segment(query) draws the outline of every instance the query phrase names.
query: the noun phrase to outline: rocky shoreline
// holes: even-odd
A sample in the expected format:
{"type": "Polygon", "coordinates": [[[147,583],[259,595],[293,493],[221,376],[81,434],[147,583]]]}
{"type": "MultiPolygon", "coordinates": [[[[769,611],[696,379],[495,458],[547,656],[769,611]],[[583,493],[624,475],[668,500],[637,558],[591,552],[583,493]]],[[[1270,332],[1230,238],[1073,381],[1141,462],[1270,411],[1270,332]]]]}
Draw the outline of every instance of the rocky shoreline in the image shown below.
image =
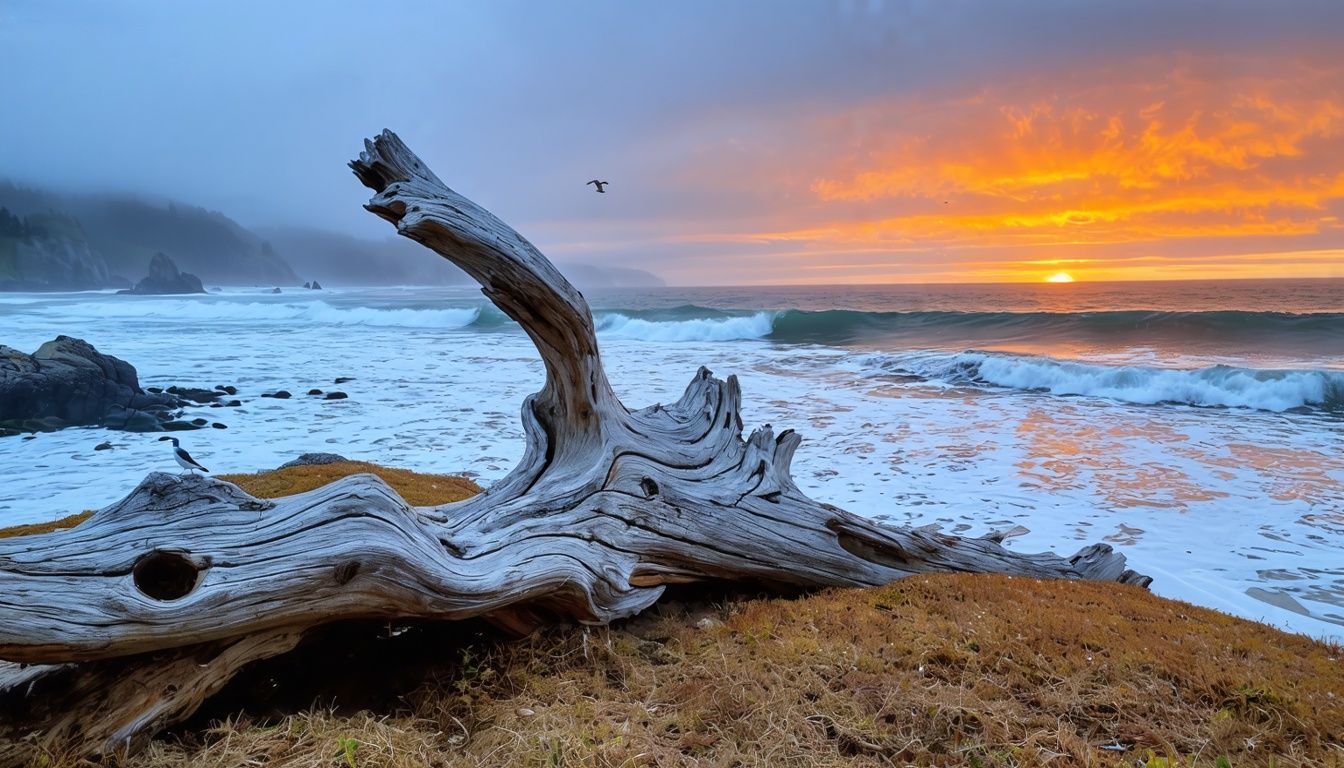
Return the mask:
{"type": "MultiPolygon", "coordinates": [[[[59,430],[68,427],[96,427],[129,432],[171,432],[206,428],[227,429],[227,424],[204,418],[185,418],[184,411],[190,407],[235,408],[245,405],[236,386],[220,384],[210,389],[184,386],[141,387],[135,367],[122,359],[101,353],[83,339],[60,335],[31,354],[0,344],[0,437],[59,430]]],[[[328,402],[349,399],[343,390],[307,389],[307,396],[328,402]]],[[[295,396],[284,389],[260,393],[259,397],[285,400],[295,396]]],[[[337,385],[354,380],[346,376],[335,379],[337,385]]],[[[104,443],[96,448],[100,450],[111,445],[104,443]]]]}
{"type": "Polygon", "coordinates": [[[180,419],[183,409],[195,403],[234,408],[242,402],[231,398],[237,389],[221,385],[213,389],[178,387],[144,389],[140,386],[136,369],[129,362],[101,353],[84,340],[62,335],[29,354],[0,344],[0,436],[13,436],[24,432],[51,431],[73,426],[100,426],[110,429],[137,432],[180,431],[206,427],[225,428],[223,424],[198,418],[190,421],[180,419]]]}

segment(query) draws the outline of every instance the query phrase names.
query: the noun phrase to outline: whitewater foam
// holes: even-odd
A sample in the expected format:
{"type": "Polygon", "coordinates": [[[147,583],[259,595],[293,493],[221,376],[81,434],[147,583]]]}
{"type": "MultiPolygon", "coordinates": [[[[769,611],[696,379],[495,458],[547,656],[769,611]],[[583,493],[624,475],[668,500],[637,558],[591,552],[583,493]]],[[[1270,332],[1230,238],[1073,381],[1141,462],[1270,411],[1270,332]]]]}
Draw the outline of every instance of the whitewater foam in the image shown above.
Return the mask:
{"type": "Polygon", "coordinates": [[[1220,365],[1191,369],[1125,365],[1104,365],[1036,356],[971,351],[953,354],[934,352],[871,356],[866,362],[884,371],[917,376],[923,379],[953,385],[992,386],[1062,395],[1094,396],[1138,404],[1177,403],[1198,406],[1237,407],[1277,412],[1306,407],[1344,408],[1344,372],[1323,370],[1259,369],[1220,365]]]}
{"type": "Polygon", "coordinates": [[[300,302],[248,302],[204,299],[137,299],[91,304],[78,303],[60,306],[59,311],[64,318],[87,316],[123,320],[154,320],[169,319],[182,323],[312,323],[330,325],[355,325],[430,328],[463,328],[474,324],[481,315],[481,307],[439,308],[414,308],[351,306],[337,306],[321,300],[300,302]]]}
{"type": "Polygon", "coordinates": [[[645,341],[733,341],[763,339],[772,332],[776,313],[763,311],[747,316],[705,317],[676,320],[656,320],[630,316],[620,313],[600,313],[595,320],[597,332],[607,337],[645,341]]]}

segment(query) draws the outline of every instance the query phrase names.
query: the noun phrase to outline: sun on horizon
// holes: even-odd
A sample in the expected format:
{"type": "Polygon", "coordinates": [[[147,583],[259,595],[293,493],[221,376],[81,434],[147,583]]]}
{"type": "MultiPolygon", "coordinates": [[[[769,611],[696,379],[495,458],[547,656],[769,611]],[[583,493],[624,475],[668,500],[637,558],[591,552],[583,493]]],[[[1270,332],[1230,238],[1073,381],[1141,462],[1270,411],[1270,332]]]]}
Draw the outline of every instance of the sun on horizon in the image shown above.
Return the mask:
{"type": "Polygon", "coordinates": [[[1076,281],[1069,273],[1061,271],[1047,276],[1044,281],[1051,283],[1072,283],[1076,281]]]}

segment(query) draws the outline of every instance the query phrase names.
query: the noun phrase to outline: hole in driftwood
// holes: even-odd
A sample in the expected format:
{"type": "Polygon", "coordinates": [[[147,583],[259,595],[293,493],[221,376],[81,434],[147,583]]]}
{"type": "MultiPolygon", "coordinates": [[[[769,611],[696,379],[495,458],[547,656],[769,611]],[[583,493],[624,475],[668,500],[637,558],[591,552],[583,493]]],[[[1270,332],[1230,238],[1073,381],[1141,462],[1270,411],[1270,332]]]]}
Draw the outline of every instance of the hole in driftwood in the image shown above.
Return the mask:
{"type": "Polygon", "coordinates": [[[140,558],[134,566],[132,574],[135,586],[147,596],[160,601],[168,601],[180,599],[193,591],[198,581],[200,571],[197,566],[181,553],[154,551],[140,558]]]}
{"type": "Polygon", "coordinates": [[[646,476],[641,479],[640,486],[646,498],[652,498],[659,493],[659,487],[655,481],[651,478],[646,476]]]}

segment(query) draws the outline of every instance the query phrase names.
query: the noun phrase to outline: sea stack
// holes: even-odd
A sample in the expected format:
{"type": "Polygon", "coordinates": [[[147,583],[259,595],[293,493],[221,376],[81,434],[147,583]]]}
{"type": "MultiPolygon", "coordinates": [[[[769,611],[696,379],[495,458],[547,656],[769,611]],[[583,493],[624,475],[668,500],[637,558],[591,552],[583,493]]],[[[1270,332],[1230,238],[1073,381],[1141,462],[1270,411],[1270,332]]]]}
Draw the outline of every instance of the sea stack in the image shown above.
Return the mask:
{"type": "Polygon", "coordinates": [[[150,259],[148,276],[138,282],[133,288],[119,291],[124,294],[149,295],[168,295],[206,293],[199,278],[193,274],[181,272],[170,258],[162,252],[158,252],[150,259]]]}

